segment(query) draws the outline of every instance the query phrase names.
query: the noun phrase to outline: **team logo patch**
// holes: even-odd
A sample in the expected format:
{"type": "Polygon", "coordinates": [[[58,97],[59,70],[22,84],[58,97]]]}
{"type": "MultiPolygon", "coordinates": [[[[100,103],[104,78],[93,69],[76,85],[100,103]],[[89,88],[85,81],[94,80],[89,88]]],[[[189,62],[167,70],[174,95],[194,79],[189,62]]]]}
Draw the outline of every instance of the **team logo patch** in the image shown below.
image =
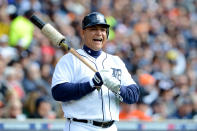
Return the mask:
{"type": "Polygon", "coordinates": [[[122,73],[121,69],[111,68],[113,71],[112,76],[118,79],[119,80],[121,80],[121,77],[122,73]]]}
{"type": "Polygon", "coordinates": [[[96,18],[98,21],[103,22],[104,22],[104,20],[103,16],[99,15],[97,15],[96,18]]]}

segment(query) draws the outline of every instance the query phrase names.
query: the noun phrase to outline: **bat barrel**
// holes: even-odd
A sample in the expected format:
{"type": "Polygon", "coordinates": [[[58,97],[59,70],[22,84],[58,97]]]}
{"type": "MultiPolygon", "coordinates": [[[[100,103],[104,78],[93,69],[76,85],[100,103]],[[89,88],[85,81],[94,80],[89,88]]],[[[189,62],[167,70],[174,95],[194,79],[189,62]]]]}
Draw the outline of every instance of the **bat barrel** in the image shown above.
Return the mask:
{"type": "Polygon", "coordinates": [[[68,41],[66,41],[65,37],[54,28],[54,27],[47,23],[46,25],[41,19],[40,20],[37,16],[33,15],[30,17],[30,21],[36,25],[42,32],[46,37],[50,39],[53,44],[58,45],[65,49],[65,50],[69,51],[80,60],[93,71],[95,72],[98,71],[93,68],[95,67],[93,67],[87,62],[86,61],[75,49],[69,47],[67,44],[68,41]]]}
{"type": "Polygon", "coordinates": [[[30,21],[36,25],[39,29],[42,29],[44,27],[45,23],[40,19],[36,16],[34,15],[33,14],[30,18],[30,21]]]}

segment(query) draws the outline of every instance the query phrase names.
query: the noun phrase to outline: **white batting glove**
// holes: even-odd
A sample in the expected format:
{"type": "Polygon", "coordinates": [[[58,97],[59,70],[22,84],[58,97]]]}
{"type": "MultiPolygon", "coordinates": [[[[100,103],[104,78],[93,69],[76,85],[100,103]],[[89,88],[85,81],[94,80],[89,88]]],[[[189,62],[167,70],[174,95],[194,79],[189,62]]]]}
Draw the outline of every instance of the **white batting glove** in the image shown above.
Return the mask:
{"type": "Polygon", "coordinates": [[[102,78],[103,82],[104,85],[110,90],[116,94],[120,94],[120,81],[114,77],[112,77],[113,70],[111,69],[104,69],[100,71],[99,72],[102,78]]]}

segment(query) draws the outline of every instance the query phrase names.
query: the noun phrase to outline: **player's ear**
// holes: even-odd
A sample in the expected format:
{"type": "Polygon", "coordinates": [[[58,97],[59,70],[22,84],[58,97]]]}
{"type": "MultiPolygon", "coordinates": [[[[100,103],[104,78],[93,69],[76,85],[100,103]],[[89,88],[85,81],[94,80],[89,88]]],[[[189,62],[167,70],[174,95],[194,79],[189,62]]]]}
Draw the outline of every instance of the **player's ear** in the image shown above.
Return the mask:
{"type": "Polygon", "coordinates": [[[84,37],[84,31],[86,30],[81,29],[80,31],[80,35],[83,40],[84,37]]]}

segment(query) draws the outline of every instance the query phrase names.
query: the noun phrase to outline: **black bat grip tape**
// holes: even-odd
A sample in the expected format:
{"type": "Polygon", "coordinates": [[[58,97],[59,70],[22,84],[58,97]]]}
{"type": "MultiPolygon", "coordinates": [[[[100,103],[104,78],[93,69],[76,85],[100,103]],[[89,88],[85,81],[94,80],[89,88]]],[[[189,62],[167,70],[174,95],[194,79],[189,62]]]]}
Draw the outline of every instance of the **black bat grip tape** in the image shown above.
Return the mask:
{"type": "Polygon", "coordinates": [[[30,18],[30,21],[36,25],[39,29],[42,29],[44,27],[45,23],[40,19],[36,16],[34,15],[33,14],[30,18]]]}

